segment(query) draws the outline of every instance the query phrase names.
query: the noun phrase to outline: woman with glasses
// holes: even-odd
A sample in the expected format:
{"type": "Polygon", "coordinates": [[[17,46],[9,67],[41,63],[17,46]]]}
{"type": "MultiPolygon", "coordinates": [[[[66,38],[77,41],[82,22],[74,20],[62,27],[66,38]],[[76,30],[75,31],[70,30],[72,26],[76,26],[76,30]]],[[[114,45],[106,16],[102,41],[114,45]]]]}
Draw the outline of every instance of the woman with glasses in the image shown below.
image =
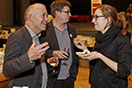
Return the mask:
{"type": "MultiPolygon", "coordinates": [[[[128,82],[127,83],[127,78],[130,73],[131,63],[132,58],[131,55],[131,47],[129,39],[125,36],[120,33],[120,27],[119,27],[117,22],[118,22],[117,10],[113,7],[108,5],[102,5],[96,9],[92,21],[94,24],[95,29],[98,31],[96,38],[96,42],[95,46],[92,51],[93,52],[88,52],[80,54],[79,53],[79,57],[86,59],[88,59],[90,62],[90,83],[92,88],[127,88],[128,82]]],[[[87,48],[79,39],[75,38],[74,41],[74,43],[79,49],[86,50],[87,48]]]]}

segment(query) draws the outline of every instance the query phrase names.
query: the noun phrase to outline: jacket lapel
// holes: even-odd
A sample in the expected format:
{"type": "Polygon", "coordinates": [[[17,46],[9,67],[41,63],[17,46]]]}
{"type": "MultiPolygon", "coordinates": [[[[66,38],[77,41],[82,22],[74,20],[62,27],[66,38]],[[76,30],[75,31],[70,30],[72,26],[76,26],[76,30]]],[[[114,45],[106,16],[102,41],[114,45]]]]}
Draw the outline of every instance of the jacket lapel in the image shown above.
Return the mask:
{"type": "Polygon", "coordinates": [[[60,50],[58,42],[55,41],[58,41],[57,38],[54,28],[53,23],[52,25],[52,21],[49,25],[50,27],[48,28],[51,28],[46,30],[49,31],[49,32],[51,36],[50,37],[51,41],[49,42],[53,42],[51,43],[55,45],[51,45],[56,47],[54,48],[58,50],[59,49],[60,50]]]}
{"type": "Polygon", "coordinates": [[[68,29],[68,34],[71,41],[73,40],[73,35],[68,25],[66,26],[68,26],[67,31],[68,29]]]}
{"type": "Polygon", "coordinates": [[[25,26],[24,26],[22,31],[23,33],[23,38],[26,40],[28,47],[32,44],[32,38],[29,32],[25,26]]]}

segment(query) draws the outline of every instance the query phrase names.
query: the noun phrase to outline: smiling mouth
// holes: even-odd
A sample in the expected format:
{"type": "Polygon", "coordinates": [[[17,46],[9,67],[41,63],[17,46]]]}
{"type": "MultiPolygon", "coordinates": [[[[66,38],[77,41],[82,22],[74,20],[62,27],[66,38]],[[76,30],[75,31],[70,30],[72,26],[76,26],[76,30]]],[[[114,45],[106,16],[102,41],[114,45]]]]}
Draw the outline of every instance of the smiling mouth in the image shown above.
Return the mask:
{"type": "Polygon", "coordinates": [[[41,22],[42,25],[46,25],[48,23],[46,22],[41,22]]]}

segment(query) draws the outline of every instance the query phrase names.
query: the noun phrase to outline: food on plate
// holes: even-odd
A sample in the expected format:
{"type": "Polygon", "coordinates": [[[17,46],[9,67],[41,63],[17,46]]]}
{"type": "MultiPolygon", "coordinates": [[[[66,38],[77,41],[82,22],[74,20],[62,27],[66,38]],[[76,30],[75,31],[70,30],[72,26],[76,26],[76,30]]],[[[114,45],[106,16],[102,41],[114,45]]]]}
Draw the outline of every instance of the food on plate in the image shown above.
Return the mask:
{"type": "Polygon", "coordinates": [[[84,52],[76,52],[77,55],[80,55],[89,53],[91,52],[87,49],[87,50],[82,51],[84,52]]]}

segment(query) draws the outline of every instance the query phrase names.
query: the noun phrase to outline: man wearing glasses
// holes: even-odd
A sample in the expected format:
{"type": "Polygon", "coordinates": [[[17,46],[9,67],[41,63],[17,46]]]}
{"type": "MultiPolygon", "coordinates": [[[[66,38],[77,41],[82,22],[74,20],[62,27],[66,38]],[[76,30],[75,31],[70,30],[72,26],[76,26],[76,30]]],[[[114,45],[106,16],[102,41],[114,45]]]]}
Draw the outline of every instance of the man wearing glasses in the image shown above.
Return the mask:
{"type": "Polygon", "coordinates": [[[77,76],[79,62],[78,58],[75,54],[75,47],[73,43],[73,40],[76,36],[75,29],[69,24],[68,24],[70,16],[71,16],[70,8],[71,6],[70,2],[66,0],[57,0],[53,2],[52,1],[51,8],[51,13],[53,17],[53,19],[48,25],[48,27],[46,33],[42,38],[43,40],[48,42],[50,47],[48,51],[45,54],[46,57],[52,57],[50,56],[58,57],[60,62],[59,65],[56,70],[57,70],[56,73],[52,73],[50,72],[50,68],[48,68],[49,72],[47,87],[48,88],[74,88],[74,82],[76,79],[76,74],[77,76]]]}

